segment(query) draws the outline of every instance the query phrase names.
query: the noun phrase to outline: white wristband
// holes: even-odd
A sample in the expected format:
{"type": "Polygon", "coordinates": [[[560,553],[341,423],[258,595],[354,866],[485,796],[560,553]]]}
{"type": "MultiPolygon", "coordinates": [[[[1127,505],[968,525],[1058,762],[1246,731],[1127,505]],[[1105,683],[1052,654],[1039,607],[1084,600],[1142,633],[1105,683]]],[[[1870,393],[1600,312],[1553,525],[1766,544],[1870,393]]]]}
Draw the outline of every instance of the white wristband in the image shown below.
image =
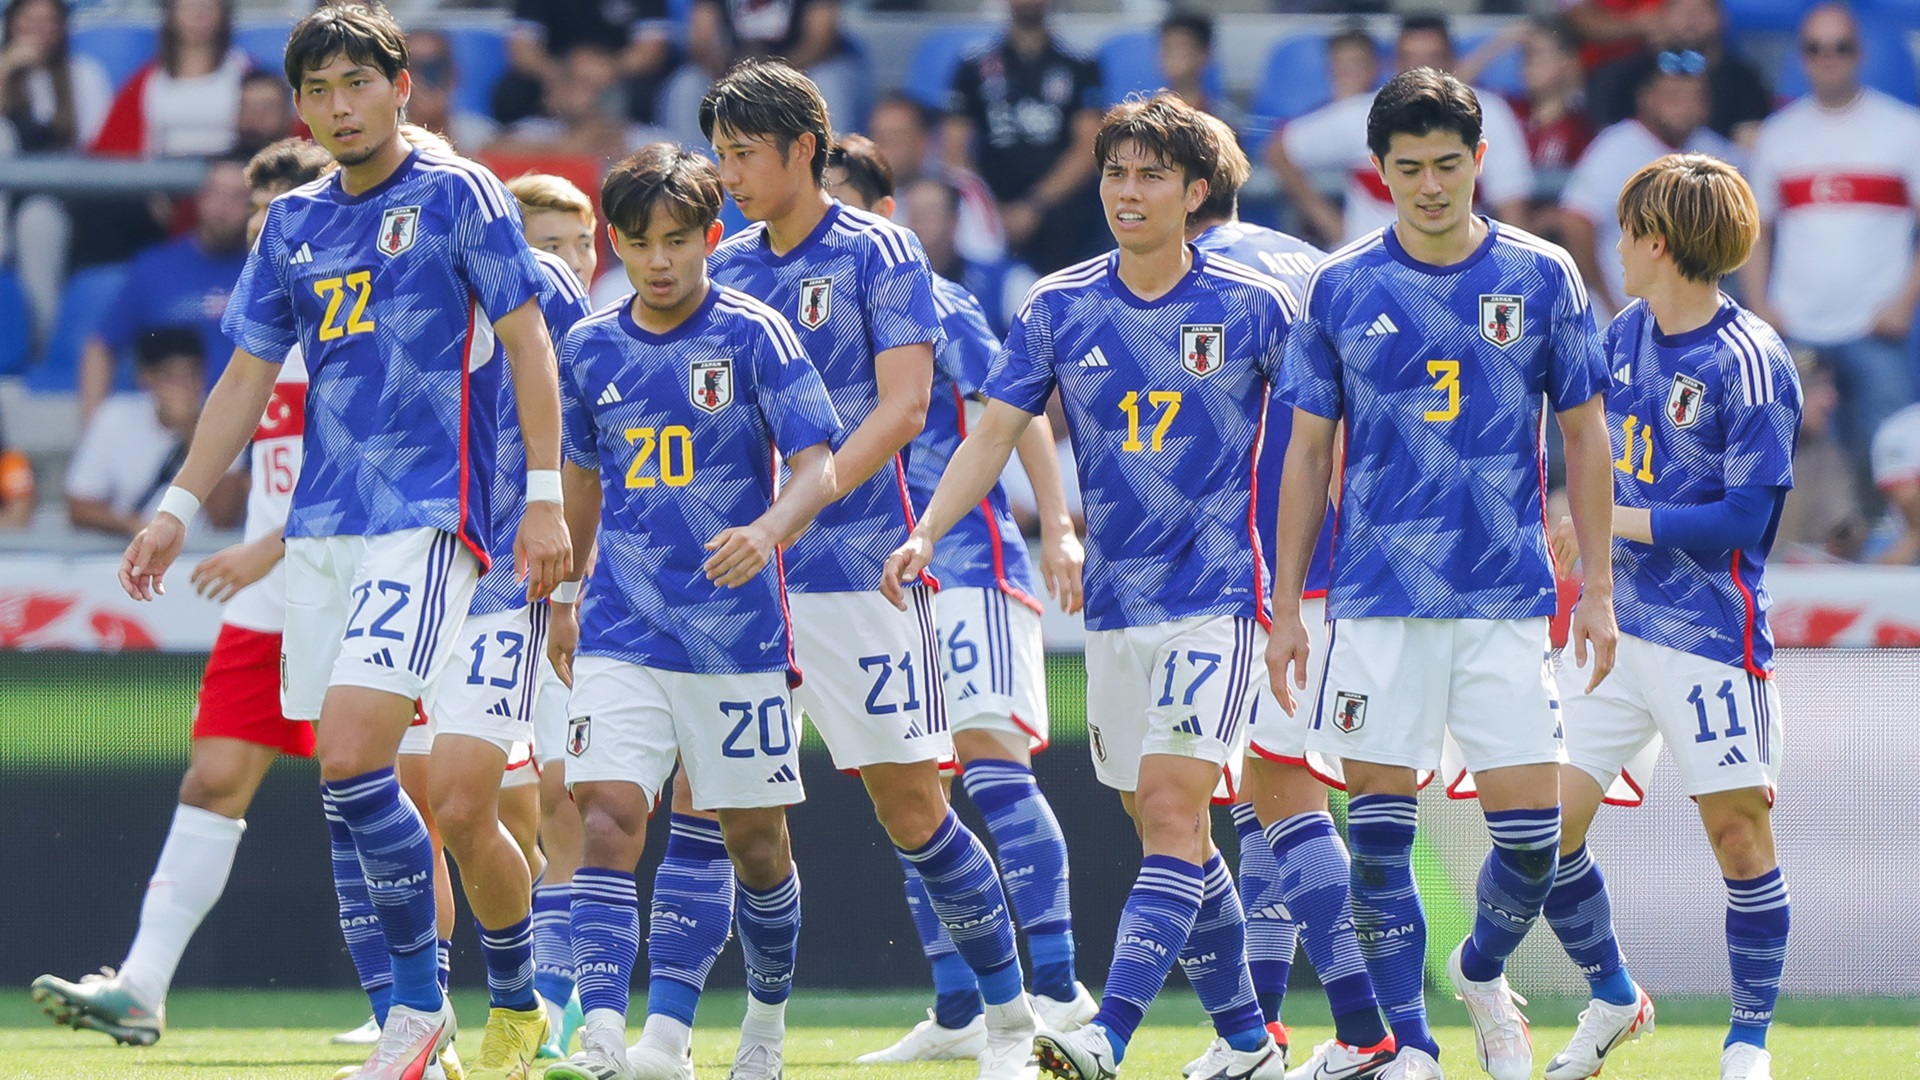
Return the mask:
{"type": "Polygon", "coordinates": [[[564,604],[573,604],[577,602],[581,591],[582,582],[575,580],[562,580],[552,591],[549,598],[552,602],[564,604]]]}
{"type": "Polygon", "coordinates": [[[536,502],[563,503],[561,476],[560,470],[529,470],[526,477],[526,499],[529,503],[536,502]]]}
{"type": "Polygon", "coordinates": [[[167,513],[176,517],[183,525],[190,525],[201,506],[201,500],[187,490],[177,486],[170,486],[164,494],[155,513],[167,513]]]}

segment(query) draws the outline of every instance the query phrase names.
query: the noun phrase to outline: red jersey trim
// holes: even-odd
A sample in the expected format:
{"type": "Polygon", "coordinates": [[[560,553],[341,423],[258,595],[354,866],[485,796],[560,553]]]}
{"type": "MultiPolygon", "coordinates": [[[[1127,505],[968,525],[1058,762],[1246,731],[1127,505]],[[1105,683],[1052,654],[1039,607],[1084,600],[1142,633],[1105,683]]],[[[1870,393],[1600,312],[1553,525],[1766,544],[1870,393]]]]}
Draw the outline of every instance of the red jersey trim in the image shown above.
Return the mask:
{"type": "MultiPolygon", "coordinates": [[[[900,497],[905,523],[910,534],[916,526],[916,517],[913,510],[903,462],[900,455],[897,451],[892,458],[897,490],[900,497]]],[[[927,570],[923,569],[920,576],[920,584],[936,592],[940,590],[940,582],[927,570]]]]}
{"type": "Polygon", "coordinates": [[[491,556],[472,534],[469,495],[472,480],[469,458],[471,438],[471,416],[472,398],[471,389],[472,359],[479,300],[470,293],[469,314],[464,346],[462,350],[460,435],[459,440],[459,505],[456,535],[478,560],[481,574],[487,573],[491,566],[491,556]]]}
{"type": "Polygon", "coordinates": [[[1872,206],[1907,209],[1913,206],[1910,192],[1904,179],[1896,175],[1834,171],[1784,178],[1779,183],[1782,208],[1789,210],[1817,206],[1872,206]]]}
{"type": "Polygon", "coordinates": [[[1743,667],[1750,675],[1763,680],[1770,679],[1773,674],[1760,668],[1755,661],[1754,638],[1757,625],[1757,606],[1753,594],[1741,577],[1740,568],[1742,552],[1735,548],[1730,559],[1730,576],[1743,601],[1744,614],[1742,627],[1743,667]]]}

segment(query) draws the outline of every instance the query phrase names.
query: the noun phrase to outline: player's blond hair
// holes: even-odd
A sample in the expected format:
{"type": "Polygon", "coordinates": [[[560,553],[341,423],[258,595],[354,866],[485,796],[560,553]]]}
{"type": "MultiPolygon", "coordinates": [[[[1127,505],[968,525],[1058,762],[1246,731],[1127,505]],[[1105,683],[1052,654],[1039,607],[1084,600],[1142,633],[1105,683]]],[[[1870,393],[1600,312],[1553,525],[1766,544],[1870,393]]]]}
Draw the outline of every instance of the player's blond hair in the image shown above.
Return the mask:
{"type": "Polygon", "coordinates": [[[1677,270],[1688,280],[1711,283],[1725,277],[1747,261],[1760,230],[1760,216],[1755,197],[1748,183],[1733,166],[1708,154],[1669,154],[1642,168],[1625,184],[1618,199],[1617,212],[1621,228],[1630,238],[1662,237],[1677,270]]]}
{"type": "Polygon", "coordinates": [[[506,182],[506,186],[519,203],[523,216],[535,212],[561,212],[578,216],[591,230],[595,221],[594,209],[590,198],[570,181],[557,175],[537,172],[529,172],[506,182]]]}
{"type": "Polygon", "coordinates": [[[436,132],[414,123],[408,122],[399,125],[399,131],[405,141],[419,150],[457,157],[458,153],[450,138],[442,133],[436,132]]]}

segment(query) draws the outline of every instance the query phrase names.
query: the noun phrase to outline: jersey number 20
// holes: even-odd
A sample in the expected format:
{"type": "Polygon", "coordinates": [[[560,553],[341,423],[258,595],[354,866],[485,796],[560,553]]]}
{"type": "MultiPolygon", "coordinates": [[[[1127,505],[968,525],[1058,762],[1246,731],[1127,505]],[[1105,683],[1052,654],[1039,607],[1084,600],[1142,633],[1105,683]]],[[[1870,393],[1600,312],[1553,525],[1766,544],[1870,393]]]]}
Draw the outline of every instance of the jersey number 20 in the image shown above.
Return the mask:
{"type": "Polygon", "coordinates": [[[628,444],[639,446],[626,474],[625,485],[629,489],[650,488],[660,481],[670,487],[686,486],[693,479],[695,468],[691,429],[681,425],[669,425],[663,428],[641,427],[625,429],[624,436],[628,444]]]}

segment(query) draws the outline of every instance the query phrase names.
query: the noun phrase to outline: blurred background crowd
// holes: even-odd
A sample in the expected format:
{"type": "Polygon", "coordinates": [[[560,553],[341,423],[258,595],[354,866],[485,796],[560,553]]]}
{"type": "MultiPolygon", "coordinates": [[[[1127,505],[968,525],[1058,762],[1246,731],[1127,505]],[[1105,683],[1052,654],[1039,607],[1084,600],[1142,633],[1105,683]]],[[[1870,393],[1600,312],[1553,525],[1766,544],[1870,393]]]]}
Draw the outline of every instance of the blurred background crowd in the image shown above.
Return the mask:
{"type": "MultiPolygon", "coordinates": [[[[1392,220],[1392,205],[1365,157],[1364,118],[1373,90],[1394,72],[1422,65],[1448,69],[1479,88],[1489,145],[1480,188],[1485,212],[1566,244],[1586,276],[1600,320],[1623,305],[1613,199],[1635,169],[1674,149],[1709,152],[1738,164],[1754,184],[1765,222],[1764,241],[1731,286],[1796,348],[1807,404],[1778,556],[1788,561],[1920,562],[1920,268],[1915,242],[1920,166],[1915,53],[1920,0],[1866,0],[1848,7],[1784,0],[1212,0],[531,0],[502,4],[396,3],[413,54],[411,117],[509,178],[532,168],[565,175],[591,194],[610,161],[662,137],[701,147],[696,106],[711,78],[745,55],[784,55],[822,86],[839,131],[868,133],[893,165],[897,217],[920,235],[936,271],[968,286],[1001,329],[1035,277],[1108,248],[1090,150],[1101,110],[1130,93],[1165,86],[1230,122],[1258,167],[1241,214],[1332,248],[1392,220]]],[[[246,157],[299,128],[279,59],[295,10],[277,2],[6,0],[0,31],[0,545],[58,550],[107,543],[138,529],[179,463],[205,395],[230,353],[216,326],[245,255],[246,157]]],[[[215,525],[238,520],[244,483],[207,503],[215,525]]],[[[626,295],[618,262],[603,258],[596,303],[626,295]]],[[[1008,476],[1018,513],[1023,500],[1018,469],[1008,476]]]]}

